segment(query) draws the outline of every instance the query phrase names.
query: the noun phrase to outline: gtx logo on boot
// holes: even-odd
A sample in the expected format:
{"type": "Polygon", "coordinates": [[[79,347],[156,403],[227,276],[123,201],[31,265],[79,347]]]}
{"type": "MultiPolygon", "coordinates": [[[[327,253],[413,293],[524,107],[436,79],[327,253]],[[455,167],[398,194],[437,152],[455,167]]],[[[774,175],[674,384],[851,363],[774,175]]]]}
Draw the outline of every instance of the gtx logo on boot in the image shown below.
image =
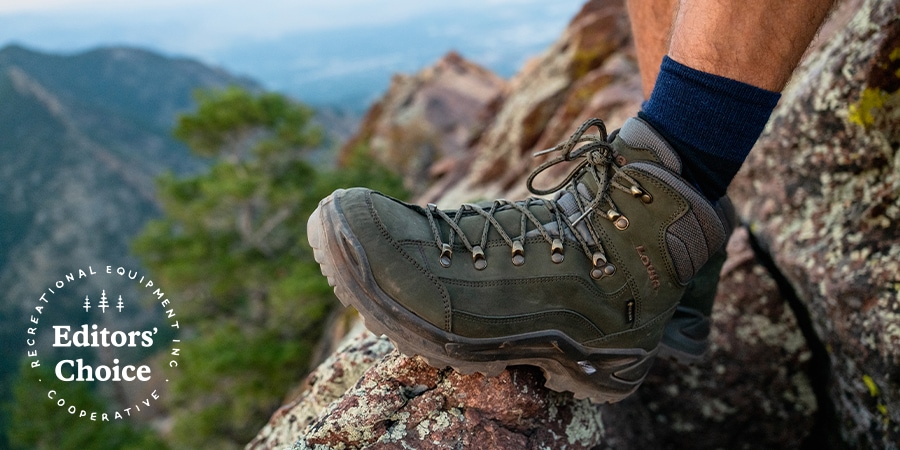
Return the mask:
{"type": "Polygon", "coordinates": [[[649,256],[645,254],[646,248],[642,245],[637,247],[636,248],[637,252],[643,265],[644,265],[647,270],[650,282],[655,289],[657,289],[660,287],[660,283],[658,275],[654,266],[650,260],[649,256]]]}

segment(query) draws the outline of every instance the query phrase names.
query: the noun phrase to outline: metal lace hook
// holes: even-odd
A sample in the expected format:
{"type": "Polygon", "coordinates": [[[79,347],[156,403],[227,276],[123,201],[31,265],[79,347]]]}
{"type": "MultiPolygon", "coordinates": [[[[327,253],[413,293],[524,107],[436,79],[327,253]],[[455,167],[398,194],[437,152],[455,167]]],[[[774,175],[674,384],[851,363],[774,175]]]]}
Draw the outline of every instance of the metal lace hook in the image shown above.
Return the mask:
{"type": "Polygon", "coordinates": [[[547,154],[555,152],[560,150],[560,146],[557,146],[550,148],[540,151],[532,153],[532,157],[538,157],[547,154]]]}
{"type": "Polygon", "coordinates": [[[573,226],[577,226],[579,222],[580,222],[586,218],[594,211],[595,207],[595,206],[592,205],[587,208],[579,217],[575,219],[572,223],[573,226]]]}

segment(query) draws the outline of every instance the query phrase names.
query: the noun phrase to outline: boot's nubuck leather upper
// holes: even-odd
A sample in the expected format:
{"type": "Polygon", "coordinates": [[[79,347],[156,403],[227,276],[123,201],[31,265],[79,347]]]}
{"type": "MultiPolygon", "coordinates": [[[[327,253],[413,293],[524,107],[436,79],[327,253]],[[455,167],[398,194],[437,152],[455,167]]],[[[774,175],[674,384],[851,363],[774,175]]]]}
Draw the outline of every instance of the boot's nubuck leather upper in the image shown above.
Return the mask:
{"type": "Polygon", "coordinates": [[[645,122],[635,117],[610,137],[600,119],[587,120],[567,141],[539,155],[555,155],[536,169],[526,183],[537,197],[515,202],[503,200],[463,205],[453,211],[408,204],[367,189],[339,190],[324,200],[309,220],[309,238],[322,269],[343,303],[357,307],[371,331],[388,335],[403,353],[420,355],[435,366],[451,366],[463,372],[477,371],[492,375],[511,365],[529,364],[543,368],[549,388],[602,402],[618,401],[634,391],[647,373],[663,333],[689,281],[725,242],[726,228],[721,213],[681,176],[681,162],[670,146],[645,122]],[[572,169],[560,183],[549,189],[534,188],[537,176],[556,164],[571,164],[572,169]]]}

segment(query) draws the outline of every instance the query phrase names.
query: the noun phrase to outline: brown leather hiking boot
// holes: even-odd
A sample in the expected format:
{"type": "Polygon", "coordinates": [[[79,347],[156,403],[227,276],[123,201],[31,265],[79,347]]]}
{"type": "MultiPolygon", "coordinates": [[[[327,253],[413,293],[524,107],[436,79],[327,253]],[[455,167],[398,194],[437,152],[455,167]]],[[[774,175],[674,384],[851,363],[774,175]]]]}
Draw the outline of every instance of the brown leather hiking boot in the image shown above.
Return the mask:
{"type": "Polygon", "coordinates": [[[529,188],[538,195],[555,193],[553,199],[535,198],[514,202],[499,200],[489,203],[463,205],[453,212],[407,204],[367,189],[340,190],[323,200],[308,222],[309,239],[323,271],[342,303],[357,307],[371,331],[388,335],[403,353],[422,355],[431,365],[494,375],[510,365],[535,365],[545,371],[548,388],[601,402],[619,401],[639,387],[651,365],[665,327],[689,281],[724,242],[726,229],[711,203],[680,177],[680,160],[669,145],[641,119],[630,119],[611,141],[602,122],[592,118],[558,147],[541,153],[562,153],[539,167],[528,180],[529,188]],[[532,186],[536,175],[557,163],[574,163],[571,173],[555,188],[540,191],[532,186]],[[599,134],[586,133],[595,126],[599,134]]]}

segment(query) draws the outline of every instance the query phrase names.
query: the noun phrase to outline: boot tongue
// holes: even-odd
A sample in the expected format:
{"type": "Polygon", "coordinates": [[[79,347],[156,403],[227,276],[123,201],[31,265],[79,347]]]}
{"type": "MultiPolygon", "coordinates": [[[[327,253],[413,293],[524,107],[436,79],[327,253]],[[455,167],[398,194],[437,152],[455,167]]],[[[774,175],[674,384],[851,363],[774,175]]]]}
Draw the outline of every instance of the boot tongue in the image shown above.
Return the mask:
{"type": "MultiPolygon", "coordinates": [[[[559,213],[568,218],[570,223],[581,217],[584,213],[580,208],[574,193],[567,189],[563,189],[557,193],[553,200],[559,213]]],[[[577,233],[590,245],[596,244],[586,224],[587,220],[581,220],[576,226],[577,233]]],[[[590,202],[593,194],[584,183],[578,181],[577,188],[578,194],[581,198],[581,204],[584,205],[590,202]]],[[[552,235],[559,236],[560,232],[556,220],[551,220],[542,227],[552,235]]],[[[577,240],[568,227],[564,227],[564,233],[565,237],[572,240],[577,240]]],[[[526,233],[526,237],[533,237],[541,235],[538,230],[532,230],[526,233]]]]}
{"type": "MultiPolygon", "coordinates": [[[[658,164],[673,172],[680,174],[682,167],[680,158],[671,146],[666,142],[664,138],[645,121],[639,118],[630,118],[615,135],[611,144],[616,155],[615,163],[620,166],[639,161],[646,161],[658,164]]],[[[572,192],[563,189],[555,198],[555,202],[562,213],[572,221],[576,220],[584,213],[579,207],[579,203],[572,192]]],[[[575,181],[582,205],[589,203],[597,191],[598,187],[593,177],[584,174],[575,181]]],[[[591,234],[588,230],[586,221],[582,220],[576,227],[580,235],[590,244],[594,244],[591,234]]],[[[548,224],[545,228],[556,230],[556,224],[548,224]]]]}
{"type": "MultiPolygon", "coordinates": [[[[632,162],[643,161],[652,162],[663,166],[670,171],[680,174],[682,167],[681,159],[674,150],[657,131],[642,119],[636,117],[630,119],[611,137],[613,141],[611,145],[616,155],[614,162],[621,167],[632,162]]],[[[584,171],[576,180],[576,184],[583,200],[582,204],[590,202],[598,189],[596,180],[584,171]]],[[[581,214],[574,196],[567,191],[562,191],[555,199],[562,211],[573,220],[581,214]]]]}
{"type": "Polygon", "coordinates": [[[628,120],[617,133],[611,145],[617,154],[617,163],[621,166],[638,161],[648,161],[660,164],[676,174],[681,174],[682,166],[680,157],[658,132],[642,119],[636,117],[628,120]]]}
{"type": "Polygon", "coordinates": [[[568,191],[561,191],[562,193],[555,200],[557,206],[563,213],[563,215],[573,220],[577,219],[577,218],[581,212],[574,195],[568,191]]]}
{"type": "MultiPolygon", "coordinates": [[[[581,217],[584,213],[579,207],[575,194],[567,190],[562,190],[554,200],[558,209],[572,222],[581,217]]],[[[586,220],[582,220],[576,225],[576,229],[583,239],[590,245],[596,244],[587,226],[586,220]]],[[[587,204],[591,199],[593,194],[584,183],[579,182],[577,185],[578,192],[581,197],[581,205],[587,204]]],[[[556,222],[551,222],[544,227],[554,233],[558,233],[556,222]]],[[[565,234],[569,234],[568,227],[565,234]]]]}

